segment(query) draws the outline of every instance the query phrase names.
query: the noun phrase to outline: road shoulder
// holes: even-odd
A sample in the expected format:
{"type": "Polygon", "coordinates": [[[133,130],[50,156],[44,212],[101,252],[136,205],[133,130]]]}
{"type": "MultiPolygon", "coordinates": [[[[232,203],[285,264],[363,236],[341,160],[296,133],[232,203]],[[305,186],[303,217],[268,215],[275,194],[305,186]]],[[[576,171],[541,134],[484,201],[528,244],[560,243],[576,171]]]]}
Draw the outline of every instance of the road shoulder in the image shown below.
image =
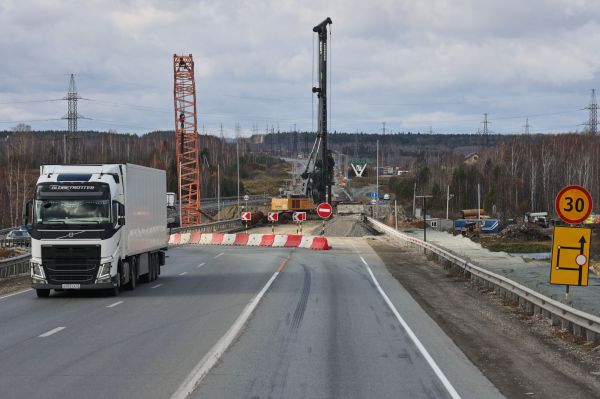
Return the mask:
{"type": "Polygon", "coordinates": [[[526,316],[513,307],[504,305],[500,298],[489,292],[472,287],[469,281],[449,274],[443,267],[429,260],[424,256],[411,250],[391,245],[384,237],[367,241],[387,266],[390,272],[439,326],[498,389],[508,397],[521,397],[525,396],[549,398],[597,398],[600,391],[600,379],[596,373],[600,370],[600,353],[592,348],[562,340],[554,330],[544,321],[526,316]]]}

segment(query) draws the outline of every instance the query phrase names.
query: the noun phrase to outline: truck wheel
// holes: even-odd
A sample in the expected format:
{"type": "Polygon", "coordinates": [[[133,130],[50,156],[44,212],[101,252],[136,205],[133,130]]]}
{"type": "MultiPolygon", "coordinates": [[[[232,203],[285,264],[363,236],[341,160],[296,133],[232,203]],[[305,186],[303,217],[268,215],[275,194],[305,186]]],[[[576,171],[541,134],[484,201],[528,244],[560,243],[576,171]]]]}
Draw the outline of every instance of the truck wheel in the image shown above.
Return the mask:
{"type": "Polygon", "coordinates": [[[129,268],[130,273],[129,276],[129,281],[125,287],[128,290],[134,290],[136,286],[136,276],[137,262],[133,259],[132,258],[131,264],[129,268]]]}
{"type": "Polygon", "coordinates": [[[50,289],[36,289],[36,293],[38,298],[48,298],[50,294],[50,289]]]}
{"type": "Polygon", "coordinates": [[[158,279],[158,274],[159,262],[158,258],[155,253],[153,257],[152,268],[152,281],[154,281],[158,279]]]}

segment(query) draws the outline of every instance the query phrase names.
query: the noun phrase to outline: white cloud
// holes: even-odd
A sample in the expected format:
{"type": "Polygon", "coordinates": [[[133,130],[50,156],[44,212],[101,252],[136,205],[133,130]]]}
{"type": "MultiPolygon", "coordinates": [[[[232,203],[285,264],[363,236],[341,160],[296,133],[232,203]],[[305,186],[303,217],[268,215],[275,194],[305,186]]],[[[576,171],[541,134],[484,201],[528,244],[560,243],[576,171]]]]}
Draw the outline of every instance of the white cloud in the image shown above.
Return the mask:
{"type": "MultiPolygon", "coordinates": [[[[163,112],[83,102],[80,108],[85,115],[150,128],[172,128],[172,53],[192,53],[195,59],[199,106],[202,122],[215,129],[222,120],[229,132],[238,121],[247,132],[253,125],[280,124],[287,127],[296,122],[300,128],[310,128],[311,108],[312,27],[328,16],[332,16],[332,129],[378,131],[382,120],[387,120],[391,130],[417,124],[451,119],[454,123],[438,126],[444,131],[477,129],[470,116],[487,112],[499,116],[543,113],[546,109],[576,109],[585,106],[591,88],[597,86],[600,57],[593,49],[600,39],[600,2],[588,0],[543,0],[521,1],[444,0],[316,1],[258,1],[242,0],[220,1],[96,1],[83,3],[67,1],[9,0],[0,4],[0,47],[4,58],[0,68],[0,102],[34,98],[54,98],[67,90],[69,73],[76,72],[79,91],[84,97],[127,104],[140,104],[163,112]],[[478,101],[455,101],[464,98],[478,101]]],[[[36,105],[0,105],[0,115],[42,116],[65,114],[65,103],[36,105]]],[[[562,126],[579,115],[545,117],[539,124],[562,126]]],[[[88,120],[89,127],[105,128],[88,120]]],[[[509,126],[511,120],[495,124],[509,126]]]]}

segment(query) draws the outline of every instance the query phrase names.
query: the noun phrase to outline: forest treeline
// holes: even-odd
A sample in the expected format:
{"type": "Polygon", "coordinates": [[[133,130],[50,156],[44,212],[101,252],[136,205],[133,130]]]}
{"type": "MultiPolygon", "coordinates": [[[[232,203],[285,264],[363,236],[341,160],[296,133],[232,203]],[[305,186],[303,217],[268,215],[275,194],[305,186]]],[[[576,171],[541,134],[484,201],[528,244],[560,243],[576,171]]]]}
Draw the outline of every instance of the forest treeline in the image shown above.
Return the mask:
{"type": "Polygon", "coordinates": [[[598,137],[587,134],[562,134],[560,135],[546,135],[534,139],[530,136],[516,136],[493,147],[482,148],[478,151],[479,159],[475,162],[467,162],[463,156],[450,153],[440,154],[421,153],[412,165],[413,173],[409,176],[392,178],[389,183],[389,189],[406,202],[412,202],[415,183],[417,194],[433,194],[431,205],[441,217],[445,210],[448,185],[453,197],[450,201],[450,210],[456,212],[462,209],[477,208],[478,184],[480,188],[481,205],[492,215],[502,219],[520,217],[526,212],[535,211],[547,211],[554,214],[554,200],[560,189],[567,185],[578,184],[588,189],[595,200],[600,201],[600,141],[598,137]]]}
{"type": "MultiPolygon", "coordinates": [[[[554,198],[562,187],[569,184],[580,184],[587,188],[595,199],[600,200],[600,140],[595,136],[580,134],[503,136],[398,134],[376,135],[336,133],[330,135],[330,148],[347,155],[375,159],[377,138],[380,142],[380,164],[406,167],[412,173],[389,179],[389,190],[409,205],[416,185],[417,194],[432,194],[431,213],[441,215],[445,212],[447,185],[453,197],[450,202],[450,211],[477,207],[477,185],[481,191],[481,204],[489,212],[500,218],[520,216],[527,211],[552,211],[554,198]],[[474,163],[465,163],[465,153],[478,152],[479,160],[474,163]]],[[[121,134],[106,132],[79,132],[74,136],[67,136],[65,153],[63,142],[65,135],[63,131],[6,131],[0,134],[0,226],[12,226],[20,223],[22,204],[31,198],[41,164],[70,163],[133,163],[167,170],[168,190],[177,192],[174,132],[158,131],[142,135],[121,134]]],[[[251,177],[253,168],[282,168],[277,156],[296,156],[311,150],[315,137],[313,133],[278,133],[239,139],[239,148],[242,179],[251,177]]],[[[201,191],[203,197],[217,197],[217,165],[219,165],[222,197],[237,194],[236,173],[236,143],[216,136],[202,135],[200,159],[202,164],[201,191]]]]}
{"type": "MultiPolygon", "coordinates": [[[[22,128],[9,131],[0,131],[0,227],[16,226],[21,223],[22,204],[32,198],[35,182],[39,174],[39,165],[47,164],[132,163],[166,170],[168,190],[177,193],[177,169],[175,151],[175,139],[173,131],[157,131],[142,135],[112,133],[108,132],[80,131],[75,135],[65,135],[65,131],[32,131],[26,128],[22,128]]],[[[201,197],[217,197],[217,165],[219,165],[220,188],[222,196],[237,196],[237,178],[236,143],[218,137],[203,134],[200,141],[201,183],[201,197]]],[[[240,166],[242,180],[256,165],[269,166],[280,161],[267,155],[251,153],[247,139],[239,139],[240,166]]],[[[241,194],[246,193],[242,181],[241,186],[241,194]]]]}

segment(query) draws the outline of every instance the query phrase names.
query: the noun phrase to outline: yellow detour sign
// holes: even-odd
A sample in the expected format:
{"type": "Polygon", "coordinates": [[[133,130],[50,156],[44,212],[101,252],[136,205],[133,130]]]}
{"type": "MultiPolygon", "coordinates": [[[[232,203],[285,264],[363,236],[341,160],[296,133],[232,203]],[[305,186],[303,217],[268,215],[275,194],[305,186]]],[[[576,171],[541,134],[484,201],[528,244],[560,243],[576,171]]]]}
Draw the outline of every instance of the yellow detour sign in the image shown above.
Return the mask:
{"type": "Polygon", "coordinates": [[[550,280],[551,284],[583,286],[588,286],[589,259],[590,247],[591,229],[585,228],[555,227],[553,241],[550,280]]]}
{"type": "Polygon", "coordinates": [[[588,191],[583,187],[575,185],[571,185],[564,188],[560,191],[555,200],[555,209],[559,217],[565,222],[569,224],[579,224],[586,220],[592,211],[592,198],[588,191]]]}

